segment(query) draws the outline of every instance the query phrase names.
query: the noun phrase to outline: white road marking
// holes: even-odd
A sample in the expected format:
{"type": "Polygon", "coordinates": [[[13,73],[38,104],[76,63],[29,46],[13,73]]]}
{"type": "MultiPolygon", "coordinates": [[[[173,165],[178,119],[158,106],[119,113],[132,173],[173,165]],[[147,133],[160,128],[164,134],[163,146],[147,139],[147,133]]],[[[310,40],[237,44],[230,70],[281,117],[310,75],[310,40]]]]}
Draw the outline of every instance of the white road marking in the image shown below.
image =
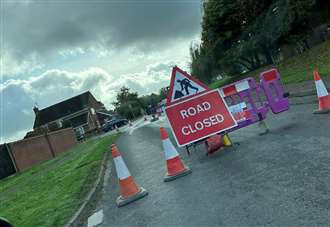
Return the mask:
{"type": "Polygon", "coordinates": [[[90,227],[93,227],[98,225],[102,223],[103,221],[104,214],[103,213],[103,209],[100,210],[92,215],[88,218],[88,225],[86,226],[90,227]]]}

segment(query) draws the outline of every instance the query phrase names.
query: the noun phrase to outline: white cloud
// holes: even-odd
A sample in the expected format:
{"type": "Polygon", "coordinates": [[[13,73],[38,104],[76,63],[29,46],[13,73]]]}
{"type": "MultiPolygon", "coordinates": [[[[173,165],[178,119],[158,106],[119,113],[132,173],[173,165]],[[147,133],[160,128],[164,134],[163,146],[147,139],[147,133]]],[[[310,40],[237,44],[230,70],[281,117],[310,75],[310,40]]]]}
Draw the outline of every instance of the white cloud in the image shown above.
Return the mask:
{"type": "Polygon", "coordinates": [[[19,59],[14,56],[13,55],[10,51],[7,51],[3,48],[2,47],[0,54],[1,63],[1,67],[0,76],[6,75],[10,75],[29,74],[36,70],[41,69],[45,67],[44,63],[40,63],[42,62],[38,54],[32,54],[23,59],[19,59]]]}
{"type": "Polygon", "coordinates": [[[150,1],[124,1],[88,3],[83,0],[75,1],[30,1],[5,1],[0,10],[2,18],[1,29],[3,41],[0,57],[2,62],[0,76],[3,76],[0,85],[0,92],[1,100],[0,111],[2,115],[0,124],[2,141],[22,136],[24,132],[32,128],[34,117],[32,107],[36,103],[43,108],[88,90],[92,92],[96,98],[110,108],[117,91],[125,85],[142,95],[158,92],[161,87],[168,86],[170,77],[171,66],[176,65],[188,71],[189,51],[189,44],[200,32],[201,6],[199,0],[193,1],[170,1],[166,3],[162,0],[150,1]]]}
{"type": "Polygon", "coordinates": [[[94,96],[105,104],[107,108],[112,108],[111,104],[115,99],[116,93],[122,86],[126,86],[140,95],[146,95],[155,92],[157,93],[161,87],[168,86],[170,77],[171,68],[174,64],[173,62],[157,63],[149,65],[141,72],[124,74],[117,78],[111,75],[105,70],[99,67],[92,67],[79,72],[71,72],[63,70],[54,69],[45,71],[41,75],[24,80],[22,79],[11,79],[0,85],[0,95],[2,100],[1,107],[5,107],[1,110],[4,118],[1,122],[1,129],[4,133],[2,140],[6,140],[22,136],[22,131],[27,131],[32,129],[34,119],[33,106],[37,103],[38,107],[41,109],[86,91],[90,90],[94,96]]]}
{"type": "Polygon", "coordinates": [[[188,39],[200,32],[201,8],[200,0],[192,1],[170,1],[166,2],[162,0],[150,1],[97,1],[92,3],[83,1],[36,1],[30,0],[22,4],[18,1],[5,1],[0,10],[2,16],[1,31],[4,40],[1,52],[6,52],[6,54],[1,53],[1,57],[6,61],[3,75],[15,75],[44,66],[48,61],[58,55],[63,57],[83,55],[87,52],[94,52],[96,56],[103,57],[110,53],[122,51],[128,49],[143,53],[166,49],[171,43],[178,42],[183,39],[188,39]]]}

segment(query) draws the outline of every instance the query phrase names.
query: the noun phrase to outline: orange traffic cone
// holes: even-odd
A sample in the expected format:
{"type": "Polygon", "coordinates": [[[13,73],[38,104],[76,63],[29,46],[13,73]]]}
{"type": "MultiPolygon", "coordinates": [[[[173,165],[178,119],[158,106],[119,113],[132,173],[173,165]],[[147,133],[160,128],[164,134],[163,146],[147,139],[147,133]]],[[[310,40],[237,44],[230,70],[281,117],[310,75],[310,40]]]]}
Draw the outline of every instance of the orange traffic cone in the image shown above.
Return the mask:
{"type": "Polygon", "coordinates": [[[319,110],[314,111],[314,113],[330,113],[330,96],[322,80],[321,79],[319,74],[317,70],[314,70],[313,72],[315,84],[316,86],[317,94],[319,102],[319,110]]]}
{"type": "Polygon", "coordinates": [[[223,136],[221,135],[215,135],[208,137],[205,141],[206,151],[207,149],[207,155],[210,154],[211,154],[220,149],[224,145],[222,139],[223,141],[223,136]]]}
{"type": "Polygon", "coordinates": [[[114,161],[115,167],[119,181],[120,191],[120,195],[117,199],[116,202],[118,207],[120,207],[130,203],[143,197],[147,195],[148,193],[144,188],[140,187],[136,184],[127,167],[124,161],[121,156],[119,151],[116,145],[112,143],[111,149],[112,147],[112,156],[114,161]]]}
{"type": "Polygon", "coordinates": [[[170,140],[168,136],[168,134],[165,128],[161,127],[160,129],[160,133],[163,145],[163,149],[164,149],[167,166],[167,173],[164,179],[165,182],[174,180],[177,178],[187,175],[191,173],[191,170],[187,167],[184,164],[180,158],[178,153],[177,151],[170,140]]]}

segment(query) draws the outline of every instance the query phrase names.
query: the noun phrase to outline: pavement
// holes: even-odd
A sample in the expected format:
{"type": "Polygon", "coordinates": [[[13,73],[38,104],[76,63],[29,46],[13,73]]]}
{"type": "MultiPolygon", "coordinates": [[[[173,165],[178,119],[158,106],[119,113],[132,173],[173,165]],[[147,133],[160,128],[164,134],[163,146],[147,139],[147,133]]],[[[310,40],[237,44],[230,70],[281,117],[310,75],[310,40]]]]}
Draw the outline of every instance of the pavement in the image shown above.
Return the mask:
{"type": "Polygon", "coordinates": [[[117,208],[115,201],[119,194],[116,172],[113,168],[112,159],[109,159],[109,167],[106,173],[101,198],[97,205],[97,210],[102,210],[103,214],[101,226],[247,226],[253,225],[272,226],[330,226],[330,115],[315,115],[311,112],[316,109],[317,104],[292,105],[289,111],[276,115],[269,114],[266,121],[270,131],[267,135],[259,136],[260,129],[255,125],[241,129],[230,134],[234,146],[207,156],[203,145],[198,146],[189,157],[183,148],[178,150],[184,162],[193,170],[192,174],[164,184],[163,180],[166,170],[165,161],[159,133],[159,126],[165,127],[169,130],[169,126],[165,117],[161,117],[159,121],[149,122],[140,121],[127,128],[117,143],[120,151],[135,181],[149,192],[149,196],[121,208],[117,208]]]}
{"type": "MultiPolygon", "coordinates": [[[[314,97],[316,97],[316,89],[312,74],[311,75],[311,80],[296,83],[286,84],[284,86],[284,90],[287,92],[289,92],[291,97],[294,96],[302,96],[311,95],[314,97]]],[[[330,90],[330,76],[325,76],[321,75],[321,78],[327,87],[328,84],[328,90],[330,90]]]]}

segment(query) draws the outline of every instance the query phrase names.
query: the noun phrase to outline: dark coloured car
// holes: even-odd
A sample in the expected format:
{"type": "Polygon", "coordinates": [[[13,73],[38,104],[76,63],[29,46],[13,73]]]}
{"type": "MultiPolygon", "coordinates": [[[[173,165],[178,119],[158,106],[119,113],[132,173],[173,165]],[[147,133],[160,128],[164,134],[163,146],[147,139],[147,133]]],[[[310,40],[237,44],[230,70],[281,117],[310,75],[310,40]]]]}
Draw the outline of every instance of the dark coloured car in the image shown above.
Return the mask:
{"type": "Polygon", "coordinates": [[[111,120],[105,123],[102,127],[103,132],[107,132],[112,130],[115,129],[115,126],[119,127],[118,128],[127,124],[128,124],[128,120],[126,119],[113,119],[115,120],[111,120]]]}

